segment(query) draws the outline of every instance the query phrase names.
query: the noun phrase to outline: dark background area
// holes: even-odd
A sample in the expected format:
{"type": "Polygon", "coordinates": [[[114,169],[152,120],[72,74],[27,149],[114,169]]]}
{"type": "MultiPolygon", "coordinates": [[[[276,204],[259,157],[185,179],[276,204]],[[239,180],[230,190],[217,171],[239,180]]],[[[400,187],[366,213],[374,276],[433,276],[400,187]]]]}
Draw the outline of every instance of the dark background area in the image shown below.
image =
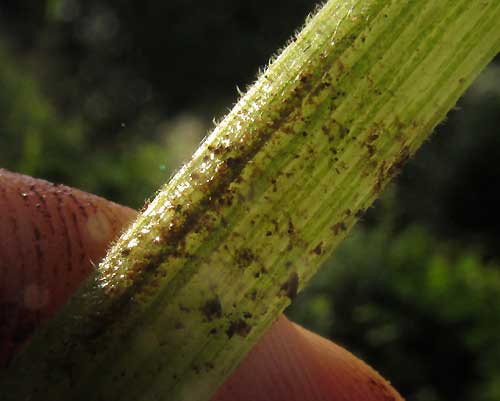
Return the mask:
{"type": "MultiPolygon", "coordinates": [[[[253,81],[257,72],[302,24],[307,14],[315,8],[314,0],[274,0],[249,2],[176,0],[167,1],[81,0],[0,0],[0,167],[75,186],[138,208],[189,156],[213,124],[212,117],[222,117],[237,99],[237,87],[243,89],[253,81]]],[[[293,319],[343,345],[374,366],[394,384],[409,401],[491,401],[500,399],[500,215],[496,208],[500,201],[500,63],[491,63],[400,176],[362,220],[350,237],[288,312],[293,319]]]]}

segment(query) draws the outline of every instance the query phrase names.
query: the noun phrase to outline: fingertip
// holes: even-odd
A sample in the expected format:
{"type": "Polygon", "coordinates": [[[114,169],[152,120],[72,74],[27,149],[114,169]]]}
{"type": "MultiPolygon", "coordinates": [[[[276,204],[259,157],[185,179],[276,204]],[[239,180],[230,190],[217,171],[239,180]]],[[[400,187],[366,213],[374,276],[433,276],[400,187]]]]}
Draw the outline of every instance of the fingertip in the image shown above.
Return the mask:
{"type": "Polygon", "coordinates": [[[0,169],[0,254],[0,345],[0,367],[14,350],[28,338],[39,324],[53,315],[67,300],[103,256],[111,240],[117,236],[136,214],[133,210],[75,189],[0,169]]]}
{"type": "Polygon", "coordinates": [[[310,353],[310,362],[316,369],[317,374],[316,379],[325,394],[336,394],[335,400],[344,401],[352,400],[369,401],[403,401],[401,395],[391,386],[390,382],[384,379],[377,371],[345,349],[334,343],[290,321],[293,327],[302,338],[305,350],[310,353]]]}
{"type": "Polygon", "coordinates": [[[366,364],[344,349],[325,339],[289,321],[283,315],[273,325],[249,354],[239,367],[220,389],[212,401],[227,401],[231,400],[248,401],[260,400],[273,401],[332,401],[402,401],[401,397],[386,380],[366,364]]]}

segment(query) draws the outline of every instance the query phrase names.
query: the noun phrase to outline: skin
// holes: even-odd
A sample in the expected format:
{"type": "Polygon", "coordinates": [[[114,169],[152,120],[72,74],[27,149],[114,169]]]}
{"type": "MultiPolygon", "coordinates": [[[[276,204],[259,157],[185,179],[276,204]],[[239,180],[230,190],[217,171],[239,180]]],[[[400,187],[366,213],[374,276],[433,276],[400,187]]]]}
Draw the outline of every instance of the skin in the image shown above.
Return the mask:
{"type": "MultiPolygon", "coordinates": [[[[134,210],[81,191],[61,185],[57,185],[0,169],[0,367],[8,367],[8,363],[38,327],[52,317],[78,287],[104,255],[109,244],[137,214],[134,210]]],[[[379,401],[402,400],[399,394],[374,370],[341,347],[289,321],[285,316],[280,316],[247,356],[244,361],[213,397],[212,401],[265,401],[326,400],[341,401],[379,401]]]]}

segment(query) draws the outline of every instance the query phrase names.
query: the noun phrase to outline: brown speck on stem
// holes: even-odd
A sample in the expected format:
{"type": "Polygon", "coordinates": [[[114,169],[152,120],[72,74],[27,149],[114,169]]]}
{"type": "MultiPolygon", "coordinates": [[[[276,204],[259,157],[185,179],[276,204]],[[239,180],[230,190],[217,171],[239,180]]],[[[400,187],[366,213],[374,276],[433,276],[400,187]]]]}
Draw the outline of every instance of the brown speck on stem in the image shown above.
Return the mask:
{"type": "Polygon", "coordinates": [[[341,233],[342,232],[347,230],[347,226],[344,221],[334,224],[331,228],[335,236],[341,233]]]}
{"type": "Polygon", "coordinates": [[[286,282],[281,285],[280,290],[280,294],[286,296],[291,300],[293,300],[296,296],[298,291],[299,279],[298,275],[296,272],[292,272],[286,282]]]}
{"type": "Polygon", "coordinates": [[[256,257],[252,250],[248,248],[242,248],[237,251],[236,254],[235,258],[236,264],[240,269],[244,269],[251,265],[256,259],[256,257]]]}
{"type": "Polygon", "coordinates": [[[392,178],[398,174],[409,159],[410,157],[410,150],[408,146],[404,146],[401,151],[398,158],[396,160],[389,168],[387,174],[392,178]]]}
{"type": "Polygon", "coordinates": [[[313,253],[317,255],[321,255],[322,254],[322,250],[323,242],[321,242],[312,250],[312,254],[313,253]]]}
{"type": "Polygon", "coordinates": [[[183,305],[179,305],[179,310],[185,313],[190,313],[191,311],[191,309],[190,308],[183,305]]]}
{"type": "Polygon", "coordinates": [[[210,299],[206,301],[204,305],[202,306],[201,311],[205,317],[208,321],[211,321],[216,318],[220,318],[222,315],[222,306],[220,300],[218,296],[214,296],[216,297],[210,299]]]}
{"type": "Polygon", "coordinates": [[[362,217],[365,211],[366,210],[360,209],[356,211],[354,215],[355,217],[359,219],[360,218],[362,217]]]}
{"type": "Polygon", "coordinates": [[[242,319],[237,319],[239,320],[231,321],[229,326],[227,330],[226,331],[226,335],[230,338],[231,338],[236,334],[242,337],[246,337],[250,332],[251,330],[251,326],[242,319]]]}

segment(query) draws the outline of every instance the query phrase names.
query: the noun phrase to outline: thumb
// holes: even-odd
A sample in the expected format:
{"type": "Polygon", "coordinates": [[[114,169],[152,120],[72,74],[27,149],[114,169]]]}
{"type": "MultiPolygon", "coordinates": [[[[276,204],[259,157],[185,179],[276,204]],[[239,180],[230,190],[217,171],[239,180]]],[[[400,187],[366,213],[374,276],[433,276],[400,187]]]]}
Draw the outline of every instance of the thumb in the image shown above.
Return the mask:
{"type": "Polygon", "coordinates": [[[401,396],[376,372],[363,362],[341,347],[293,323],[281,316],[248,355],[239,367],[220,389],[212,401],[228,401],[232,400],[247,401],[263,400],[270,401],[402,401],[401,396]]]}
{"type": "MultiPolygon", "coordinates": [[[[33,333],[42,322],[50,318],[64,304],[103,256],[109,244],[136,215],[136,211],[78,190],[17,174],[0,169],[0,367],[4,366],[14,353],[33,333]]],[[[214,397],[212,401],[299,401],[335,400],[340,401],[402,401],[398,393],[376,372],[344,349],[310,332],[280,316],[214,397]]]]}
{"type": "Polygon", "coordinates": [[[137,213],[132,210],[78,190],[6,171],[0,169],[0,368],[8,361],[14,352],[30,337],[37,326],[52,316],[70,297],[104,254],[110,242],[137,213]]]}

